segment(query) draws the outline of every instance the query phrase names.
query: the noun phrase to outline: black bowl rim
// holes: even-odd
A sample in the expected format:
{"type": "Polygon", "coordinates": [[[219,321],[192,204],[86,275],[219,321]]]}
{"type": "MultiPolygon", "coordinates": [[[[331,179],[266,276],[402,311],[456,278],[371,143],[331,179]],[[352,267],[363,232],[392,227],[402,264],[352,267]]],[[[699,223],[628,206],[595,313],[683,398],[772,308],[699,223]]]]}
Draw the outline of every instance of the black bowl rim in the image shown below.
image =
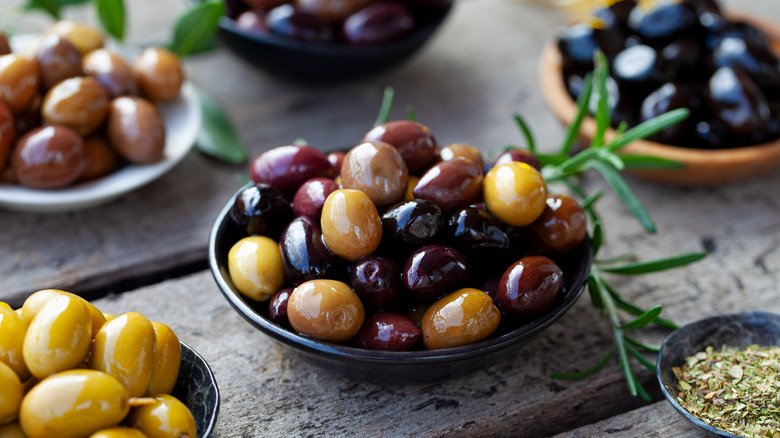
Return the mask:
{"type": "Polygon", "coordinates": [[[200,364],[202,369],[206,371],[205,375],[208,385],[214,387],[215,397],[213,408],[209,410],[208,414],[209,416],[208,424],[205,430],[201,431],[200,437],[208,438],[211,434],[217,422],[221,399],[218,386],[212,370],[207,361],[195,350],[187,344],[181,341],[180,341],[182,352],[186,351],[200,364]]]}
{"type": "MultiPolygon", "coordinates": [[[[464,346],[437,350],[420,350],[399,352],[363,349],[346,345],[332,343],[301,335],[271,322],[255,312],[240,294],[229,285],[220,269],[216,256],[216,239],[218,232],[225,220],[229,220],[229,211],[240,192],[254,184],[251,181],[238,190],[230,199],[222,210],[212,226],[209,241],[209,266],[221,292],[235,310],[252,325],[273,339],[285,345],[310,354],[327,356],[336,359],[360,362],[398,365],[407,364],[434,364],[460,361],[488,354],[527,340],[550,326],[568,311],[583,293],[587,280],[589,269],[584,271],[583,277],[574,280],[575,287],[570,290],[557,309],[546,315],[545,319],[538,317],[520,327],[499,336],[464,346]]],[[[585,240],[587,258],[583,260],[589,267],[593,256],[589,236],[585,240]]]]}
{"type": "Polygon", "coordinates": [[[739,312],[712,316],[688,323],[666,336],[662,343],[657,357],[656,368],[656,377],[659,385],[665,397],[671,404],[681,415],[692,423],[700,428],[718,436],[732,438],[740,438],[742,437],[712,426],[696,417],[689,412],[678,403],[674,395],[669,393],[662,380],[662,372],[661,363],[672,343],[680,342],[678,338],[685,329],[705,325],[711,326],[725,319],[732,320],[738,320],[762,318],[768,320],[773,320],[778,325],[780,325],[780,315],[774,313],[761,311],[751,311],[747,312],[739,312]]]}

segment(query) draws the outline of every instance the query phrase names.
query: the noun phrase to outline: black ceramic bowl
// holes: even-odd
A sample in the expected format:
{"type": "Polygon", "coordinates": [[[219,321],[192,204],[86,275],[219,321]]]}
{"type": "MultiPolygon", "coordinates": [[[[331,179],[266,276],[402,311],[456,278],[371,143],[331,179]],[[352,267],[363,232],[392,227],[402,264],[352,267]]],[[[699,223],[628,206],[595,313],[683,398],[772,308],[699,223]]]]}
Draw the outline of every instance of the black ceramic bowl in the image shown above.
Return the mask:
{"type": "Polygon", "coordinates": [[[510,328],[502,327],[490,338],[470,345],[448,349],[399,352],[369,350],[331,343],[304,336],[273,323],[268,318],[268,302],[258,303],[241,295],[233,286],[228,273],[228,253],[233,244],[246,235],[244,230],[230,219],[229,212],[237,196],[249,183],[236,193],[227,203],[217,218],[212,228],[209,243],[209,263],[214,277],[222,293],[236,311],[257,329],[279,342],[304,359],[350,378],[384,384],[420,384],[441,381],[485,368],[509,356],[520,346],[555,322],[574,304],[583,291],[589,271],[592,255],[590,240],[586,237],[582,244],[562,257],[556,259],[564,274],[563,292],[553,306],[540,315],[510,328]]]}
{"type": "Polygon", "coordinates": [[[352,79],[384,71],[406,59],[423,46],[445,19],[451,8],[451,6],[436,16],[415,28],[409,35],[390,43],[367,46],[352,46],[344,44],[321,44],[304,42],[272,34],[267,35],[248,32],[238,27],[236,21],[228,17],[222,17],[219,23],[219,38],[229,48],[241,57],[260,68],[278,76],[296,81],[325,83],[352,79]]]}
{"type": "Polygon", "coordinates": [[[748,312],[710,317],[689,324],[671,333],[663,342],[658,356],[656,373],[664,395],[678,412],[695,425],[717,436],[738,438],[738,436],[713,427],[692,415],[677,402],[678,384],[672,368],[682,366],[687,357],[694,355],[709,346],[719,349],[722,345],[743,349],[751,345],[772,346],[780,345],[780,315],[763,312],[748,312]]]}
{"type": "Polygon", "coordinates": [[[220,398],[216,381],[210,368],[205,361],[195,350],[181,342],[181,365],[179,375],[171,394],[182,401],[191,411],[195,420],[198,434],[197,438],[205,438],[210,436],[217,420],[220,398]]]}

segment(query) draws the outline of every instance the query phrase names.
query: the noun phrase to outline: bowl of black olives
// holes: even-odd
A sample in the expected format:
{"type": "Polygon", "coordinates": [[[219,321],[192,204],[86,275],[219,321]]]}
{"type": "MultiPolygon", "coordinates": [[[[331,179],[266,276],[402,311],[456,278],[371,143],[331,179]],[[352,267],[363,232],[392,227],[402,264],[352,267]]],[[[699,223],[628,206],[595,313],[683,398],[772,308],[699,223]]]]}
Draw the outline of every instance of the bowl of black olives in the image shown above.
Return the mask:
{"type": "Polygon", "coordinates": [[[220,36],[225,45],[246,60],[268,72],[287,79],[316,83],[323,83],[346,80],[384,71],[406,59],[423,46],[445,19],[452,5],[451,0],[406,0],[402,1],[350,0],[343,1],[319,0],[226,0],[227,12],[220,22],[220,36]]]}
{"type": "Polygon", "coordinates": [[[564,195],[549,193],[532,154],[507,152],[487,167],[479,149],[462,143],[439,146],[431,130],[418,122],[392,121],[374,127],[350,150],[327,154],[311,146],[289,145],[273,148],[256,157],[251,166],[252,181],[237,191],[227,202],[214,223],[210,236],[209,265],[221,292],[235,310],[253,326],[307,360],[351,378],[389,384],[421,384],[447,379],[485,368],[512,354],[517,348],[558,320],[581,296],[589,271],[592,255],[584,211],[575,200],[564,195]]]}
{"type": "MultiPolygon", "coordinates": [[[[545,48],[540,61],[540,84],[544,98],[557,117],[566,124],[572,123],[577,110],[575,100],[580,93],[585,75],[594,68],[594,55],[598,50],[606,56],[609,67],[607,85],[613,128],[624,122],[630,128],[665,112],[680,108],[689,108],[690,115],[687,119],[644,140],[633,142],[623,149],[627,153],[657,156],[682,163],[683,169],[631,171],[637,175],[655,181],[689,185],[730,183],[771,171],[780,165],[780,27],[758,18],[724,11],[712,0],[696,0],[641,2],[622,0],[591,13],[589,17],[566,27],[545,48]]],[[[596,124],[592,118],[586,118],[581,131],[584,141],[593,137],[596,124]]],[[[595,108],[595,98],[591,95],[591,108],[595,108]]],[[[614,128],[607,135],[615,135],[614,128]]]]}

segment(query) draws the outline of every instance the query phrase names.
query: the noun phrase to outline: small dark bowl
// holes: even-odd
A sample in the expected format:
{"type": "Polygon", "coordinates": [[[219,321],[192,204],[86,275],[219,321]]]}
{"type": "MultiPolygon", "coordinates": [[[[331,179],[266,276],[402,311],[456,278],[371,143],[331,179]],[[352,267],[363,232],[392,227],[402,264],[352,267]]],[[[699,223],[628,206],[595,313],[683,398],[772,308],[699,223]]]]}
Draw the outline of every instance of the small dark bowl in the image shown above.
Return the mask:
{"type": "Polygon", "coordinates": [[[738,438],[738,436],[716,428],[693,416],[677,402],[678,384],[672,368],[683,365],[687,357],[694,355],[709,346],[719,349],[722,345],[743,349],[751,345],[772,346],[780,345],[780,315],[763,312],[746,312],[712,317],[703,319],[686,325],[668,335],[662,344],[658,355],[656,373],[663,392],[667,399],[680,414],[697,426],[717,436],[738,438]]]}
{"type": "Polygon", "coordinates": [[[331,343],[304,336],[273,323],[268,318],[268,303],[258,303],[244,297],[233,286],[228,271],[227,255],[233,244],[247,234],[229,218],[229,212],[238,194],[245,188],[250,187],[250,182],[236,193],[227,203],[217,218],[212,228],[209,243],[209,264],[213,275],[222,293],[234,309],[253,326],[309,362],[332,370],[350,378],[384,384],[424,384],[449,379],[482,369],[510,356],[519,347],[551,325],[569,310],[583,292],[592,260],[592,247],[588,236],[579,246],[562,257],[555,257],[564,274],[563,292],[553,306],[533,319],[513,328],[501,328],[490,338],[470,345],[448,349],[399,352],[369,350],[331,343]]]}
{"type": "Polygon", "coordinates": [[[220,398],[216,380],[207,362],[194,350],[186,344],[181,343],[181,365],[179,375],[171,394],[182,401],[191,411],[195,420],[198,434],[197,438],[206,438],[210,436],[216,423],[219,409],[220,398]]]}
{"type": "Polygon", "coordinates": [[[450,6],[435,17],[414,29],[410,34],[398,40],[389,43],[366,46],[353,46],[338,43],[330,44],[308,43],[272,34],[259,34],[245,31],[238,27],[236,21],[228,17],[222,17],[219,23],[219,38],[229,48],[241,57],[258,67],[280,77],[297,81],[313,83],[329,83],[357,78],[384,71],[406,59],[423,46],[445,19],[452,7],[450,6]]]}

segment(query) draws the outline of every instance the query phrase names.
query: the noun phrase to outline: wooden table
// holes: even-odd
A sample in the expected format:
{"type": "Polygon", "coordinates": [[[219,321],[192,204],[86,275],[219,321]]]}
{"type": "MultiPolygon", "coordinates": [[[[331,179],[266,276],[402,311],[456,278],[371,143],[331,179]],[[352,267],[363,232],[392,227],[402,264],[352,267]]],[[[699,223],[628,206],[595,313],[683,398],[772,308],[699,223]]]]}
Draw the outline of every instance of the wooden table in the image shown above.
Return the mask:
{"type": "MultiPolygon", "coordinates": [[[[194,152],[164,178],[109,205],[77,212],[50,215],[0,211],[0,298],[18,306],[31,291],[54,286],[96,298],[99,308],[114,313],[135,310],[168,324],[211,363],[223,396],[216,436],[548,436],[701,436],[699,431],[683,421],[661,397],[652,374],[634,366],[657,402],[648,404],[630,396],[615,362],[587,380],[568,382],[550,379],[551,372],[582,370],[596,362],[608,349],[612,339],[608,323],[583,298],[567,315],[520,350],[515,357],[469,376],[439,384],[415,387],[395,387],[364,384],[303,363],[243,321],[225,302],[206,268],[207,237],[212,221],[229,196],[240,186],[234,175],[247,173],[247,166],[229,166],[194,152]]],[[[318,87],[297,85],[264,74],[224,50],[187,60],[189,76],[224,105],[253,155],[301,137],[323,150],[355,143],[373,122],[384,86],[396,87],[396,118],[409,103],[443,143],[458,141],[476,144],[489,155],[508,143],[523,143],[510,117],[517,111],[529,121],[543,147],[549,149],[562,140],[562,129],[546,109],[536,85],[536,61],[543,45],[568,18],[552,9],[504,0],[460,0],[442,29],[425,48],[398,69],[352,83],[318,87]]],[[[615,282],[626,296],[644,306],[663,304],[665,317],[682,323],[713,314],[756,309],[780,312],[776,286],[780,281],[780,171],[744,183],[714,188],[677,188],[630,180],[632,187],[652,212],[660,231],[657,235],[646,235],[611,194],[599,202],[607,234],[604,257],[632,251],[645,260],[683,252],[707,250],[710,257],[688,268],[615,282]]],[[[181,1],[127,0],[130,43],[141,45],[166,42],[172,21],[185,6],[181,1]]],[[[0,0],[0,25],[11,25],[17,32],[41,30],[48,21],[42,15],[13,13],[22,0],[0,0]]],[[[775,0],[727,1],[731,5],[780,22],[780,3],[775,0]]],[[[592,175],[585,178],[590,191],[604,188],[604,182],[592,175]]],[[[642,338],[657,343],[666,332],[649,330],[642,338]]],[[[73,11],[74,18],[94,20],[92,11],[73,11]]]]}

